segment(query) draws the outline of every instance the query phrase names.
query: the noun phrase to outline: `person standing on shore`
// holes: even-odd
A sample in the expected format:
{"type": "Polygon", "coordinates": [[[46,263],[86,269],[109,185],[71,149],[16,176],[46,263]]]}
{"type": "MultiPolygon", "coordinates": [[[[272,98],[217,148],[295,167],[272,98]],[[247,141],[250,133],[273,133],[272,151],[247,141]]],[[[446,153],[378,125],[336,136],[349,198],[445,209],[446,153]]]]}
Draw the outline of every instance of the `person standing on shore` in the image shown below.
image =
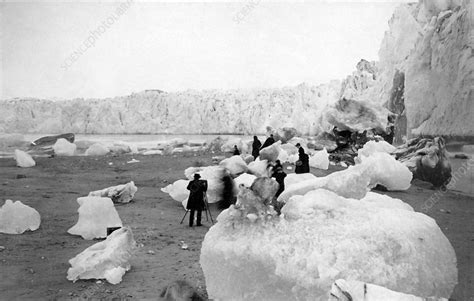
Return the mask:
{"type": "Polygon", "coordinates": [[[254,158],[255,160],[259,155],[260,149],[262,144],[261,143],[257,136],[254,136],[252,146],[252,155],[254,158]]]}
{"type": "Polygon", "coordinates": [[[264,143],[261,147],[260,149],[262,149],[271,145],[276,142],[275,141],[273,135],[274,134],[270,134],[270,136],[266,139],[264,143]]]}
{"type": "Polygon", "coordinates": [[[240,152],[237,146],[238,145],[234,145],[233,155],[235,156],[238,155],[236,156],[240,155],[240,152]]]}
{"type": "Polygon", "coordinates": [[[186,207],[186,209],[190,211],[189,228],[193,226],[194,218],[194,214],[196,210],[197,214],[196,226],[202,226],[201,221],[202,211],[207,207],[204,201],[204,197],[207,190],[207,181],[203,180],[200,180],[201,176],[197,172],[194,176],[194,180],[190,181],[187,187],[188,190],[190,190],[190,193],[186,207]]]}
{"type": "Polygon", "coordinates": [[[308,173],[310,172],[309,163],[309,157],[305,152],[303,147],[300,147],[298,150],[299,153],[299,157],[298,161],[296,161],[295,173],[298,174],[304,173],[308,173]]]}

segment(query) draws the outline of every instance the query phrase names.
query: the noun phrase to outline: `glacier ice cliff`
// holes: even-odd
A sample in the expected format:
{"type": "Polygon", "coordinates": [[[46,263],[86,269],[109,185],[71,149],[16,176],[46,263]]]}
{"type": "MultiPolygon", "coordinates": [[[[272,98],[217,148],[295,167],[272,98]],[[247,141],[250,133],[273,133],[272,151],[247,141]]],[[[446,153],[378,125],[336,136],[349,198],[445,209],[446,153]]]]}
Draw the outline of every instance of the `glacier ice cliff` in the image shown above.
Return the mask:
{"type": "Polygon", "coordinates": [[[297,129],[300,134],[313,135],[329,130],[341,120],[350,128],[358,131],[367,126],[364,122],[356,123],[362,117],[357,113],[362,110],[369,113],[370,127],[384,129],[390,111],[395,123],[395,144],[401,144],[405,136],[422,135],[474,136],[474,3],[469,0],[420,0],[419,3],[402,4],[394,12],[380,47],[378,62],[360,61],[352,75],[343,80],[317,86],[304,84],[294,87],[271,89],[185,91],[169,93],[158,90],[148,90],[127,96],[103,99],[77,99],[58,101],[39,99],[14,99],[0,100],[0,110],[4,118],[0,119],[0,133],[54,133],[67,132],[97,134],[131,134],[146,133],[191,134],[215,133],[230,134],[264,134],[268,125],[274,128],[288,127],[297,129]]]}

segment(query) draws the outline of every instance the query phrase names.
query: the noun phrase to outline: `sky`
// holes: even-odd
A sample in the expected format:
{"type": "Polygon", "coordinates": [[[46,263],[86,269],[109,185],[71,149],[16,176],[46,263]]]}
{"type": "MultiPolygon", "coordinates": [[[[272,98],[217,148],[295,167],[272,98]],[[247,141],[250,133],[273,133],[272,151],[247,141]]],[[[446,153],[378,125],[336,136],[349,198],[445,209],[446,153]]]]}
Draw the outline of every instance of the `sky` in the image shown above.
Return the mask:
{"type": "Polygon", "coordinates": [[[0,98],[33,97],[53,99],[81,98],[101,98],[125,95],[149,89],[157,89],[170,92],[183,90],[269,88],[295,86],[304,82],[314,85],[344,78],[355,70],[356,63],[361,59],[378,60],[378,50],[394,9],[399,3],[409,1],[363,1],[270,2],[259,0],[235,2],[141,2],[129,0],[126,2],[4,2],[0,4],[0,98]]]}

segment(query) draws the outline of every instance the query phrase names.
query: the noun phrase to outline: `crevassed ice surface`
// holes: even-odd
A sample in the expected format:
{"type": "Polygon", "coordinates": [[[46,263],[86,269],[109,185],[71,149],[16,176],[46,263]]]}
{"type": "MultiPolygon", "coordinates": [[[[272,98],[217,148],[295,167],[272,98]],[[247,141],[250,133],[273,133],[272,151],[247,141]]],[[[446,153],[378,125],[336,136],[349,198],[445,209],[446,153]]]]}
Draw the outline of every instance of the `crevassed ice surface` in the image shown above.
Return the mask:
{"type": "Polygon", "coordinates": [[[26,205],[19,201],[6,200],[4,204],[0,209],[0,233],[13,234],[21,234],[26,231],[29,230],[33,231],[38,229],[40,225],[41,221],[40,215],[37,210],[31,207],[26,205]]]}
{"type": "Polygon", "coordinates": [[[290,199],[282,210],[284,217],[264,223],[234,222],[229,209],[219,215],[217,224],[212,227],[206,235],[202,245],[200,261],[205,277],[209,298],[219,300],[325,300],[333,282],[337,279],[354,279],[386,287],[392,290],[424,297],[432,296],[449,297],[457,281],[456,257],[453,248],[433,219],[423,214],[414,212],[402,206],[385,208],[363,200],[348,199],[326,190],[319,189],[290,199]]]}

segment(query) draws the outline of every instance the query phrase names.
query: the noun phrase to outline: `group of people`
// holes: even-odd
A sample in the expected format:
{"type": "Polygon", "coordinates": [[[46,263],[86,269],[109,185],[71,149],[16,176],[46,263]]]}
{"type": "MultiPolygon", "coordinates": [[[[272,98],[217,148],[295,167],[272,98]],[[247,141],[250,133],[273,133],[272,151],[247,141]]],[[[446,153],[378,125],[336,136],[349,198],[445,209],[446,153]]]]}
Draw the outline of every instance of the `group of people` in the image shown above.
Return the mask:
{"type": "MultiPolygon", "coordinates": [[[[192,227],[194,223],[194,216],[197,211],[196,226],[202,226],[201,222],[202,210],[206,209],[207,204],[206,200],[207,182],[206,180],[201,180],[200,174],[196,173],[193,180],[189,182],[187,188],[190,192],[186,209],[190,211],[189,226],[192,227]]],[[[225,209],[235,202],[235,197],[233,191],[233,180],[228,172],[224,172],[222,179],[223,185],[222,200],[219,205],[219,209],[225,209]]],[[[280,160],[276,160],[274,164],[270,164],[268,168],[271,168],[270,175],[280,185],[275,197],[277,197],[285,190],[284,180],[287,175],[284,171],[280,160]]],[[[310,172],[309,163],[309,157],[305,152],[303,147],[298,143],[295,145],[298,149],[298,159],[295,164],[295,174],[306,173],[310,172]]],[[[260,150],[271,145],[276,142],[272,134],[270,135],[262,145],[257,136],[254,136],[252,146],[252,155],[255,159],[260,155],[260,150]]],[[[240,155],[240,152],[236,144],[234,146],[233,155],[240,155]]]]}

